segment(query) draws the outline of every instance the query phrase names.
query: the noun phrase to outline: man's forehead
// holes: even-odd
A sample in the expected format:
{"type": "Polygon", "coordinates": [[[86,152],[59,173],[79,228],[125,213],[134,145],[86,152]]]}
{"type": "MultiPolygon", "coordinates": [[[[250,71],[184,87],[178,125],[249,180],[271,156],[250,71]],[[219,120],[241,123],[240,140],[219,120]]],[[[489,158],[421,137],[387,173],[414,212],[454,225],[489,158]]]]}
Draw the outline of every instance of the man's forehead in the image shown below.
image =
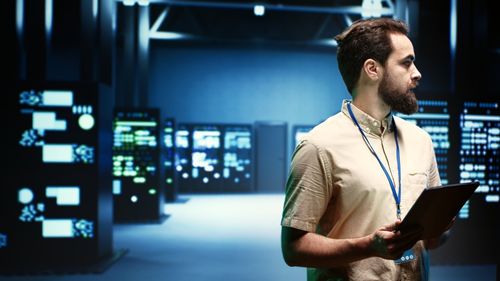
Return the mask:
{"type": "Polygon", "coordinates": [[[406,58],[410,56],[413,58],[415,57],[413,46],[413,45],[408,37],[402,34],[390,34],[390,36],[393,48],[393,51],[390,56],[396,59],[402,59],[406,58]]]}

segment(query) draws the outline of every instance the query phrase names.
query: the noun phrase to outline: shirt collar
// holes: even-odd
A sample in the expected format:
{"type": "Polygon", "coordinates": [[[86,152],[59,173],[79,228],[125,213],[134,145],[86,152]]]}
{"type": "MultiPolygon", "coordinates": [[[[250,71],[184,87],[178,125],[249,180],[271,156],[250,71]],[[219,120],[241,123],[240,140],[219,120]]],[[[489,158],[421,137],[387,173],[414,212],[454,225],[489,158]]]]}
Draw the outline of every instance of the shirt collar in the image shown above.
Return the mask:
{"type": "Polygon", "coordinates": [[[381,121],[375,119],[358,108],[349,100],[343,100],[341,111],[349,118],[351,118],[347,107],[347,103],[351,103],[351,106],[353,113],[364,132],[380,136],[387,131],[392,132],[393,130],[393,117],[391,113],[390,113],[381,121]],[[381,127],[385,130],[382,133],[381,127]]]}

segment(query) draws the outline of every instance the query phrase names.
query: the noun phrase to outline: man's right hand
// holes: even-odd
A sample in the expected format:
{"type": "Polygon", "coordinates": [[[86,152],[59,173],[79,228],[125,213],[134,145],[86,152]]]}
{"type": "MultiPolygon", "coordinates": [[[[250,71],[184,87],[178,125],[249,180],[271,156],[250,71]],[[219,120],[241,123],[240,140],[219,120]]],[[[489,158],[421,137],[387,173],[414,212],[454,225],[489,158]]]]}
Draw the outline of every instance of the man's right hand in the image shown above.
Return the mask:
{"type": "Polygon", "coordinates": [[[398,228],[396,227],[402,222],[399,220],[394,223],[383,227],[379,229],[371,235],[371,247],[374,252],[374,255],[380,257],[387,259],[395,260],[401,257],[405,251],[413,247],[413,246],[419,239],[422,233],[422,229],[415,229],[408,231],[403,234],[399,231],[394,231],[398,228]]]}

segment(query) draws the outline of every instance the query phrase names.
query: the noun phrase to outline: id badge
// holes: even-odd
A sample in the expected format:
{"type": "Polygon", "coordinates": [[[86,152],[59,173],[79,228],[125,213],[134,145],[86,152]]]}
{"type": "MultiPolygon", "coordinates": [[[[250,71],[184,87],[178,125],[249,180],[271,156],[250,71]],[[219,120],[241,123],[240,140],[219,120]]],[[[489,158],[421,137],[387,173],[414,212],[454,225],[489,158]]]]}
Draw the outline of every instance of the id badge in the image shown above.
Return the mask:
{"type": "Polygon", "coordinates": [[[405,251],[401,257],[399,259],[395,260],[395,264],[403,264],[412,261],[416,259],[415,253],[414,253],[413,249],[408,249],[410,250],[405,251]]]}

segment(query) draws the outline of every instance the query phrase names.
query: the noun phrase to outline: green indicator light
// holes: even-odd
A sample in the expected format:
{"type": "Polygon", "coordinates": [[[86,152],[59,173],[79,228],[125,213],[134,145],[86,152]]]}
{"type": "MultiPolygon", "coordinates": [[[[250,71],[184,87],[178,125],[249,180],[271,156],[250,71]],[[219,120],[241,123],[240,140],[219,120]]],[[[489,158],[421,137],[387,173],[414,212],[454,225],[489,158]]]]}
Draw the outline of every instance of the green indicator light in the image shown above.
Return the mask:
{"type": "Polygon", "coordinates": [[[172,184],[173,181],[172,178],[167,178],[166,181],[167,184],[172,184]]]}
{"type": "Polygon", "coordinates": [[[145,183],[146,181],[147,180],[143,177],[134,177],[133,180],[134,183],[145,183]]]}
{"type": "Polygon", "coordinates": [[[153,195],[156,194],[156,190],[154,189],[149,189],[149,193],[153,195]]]}

